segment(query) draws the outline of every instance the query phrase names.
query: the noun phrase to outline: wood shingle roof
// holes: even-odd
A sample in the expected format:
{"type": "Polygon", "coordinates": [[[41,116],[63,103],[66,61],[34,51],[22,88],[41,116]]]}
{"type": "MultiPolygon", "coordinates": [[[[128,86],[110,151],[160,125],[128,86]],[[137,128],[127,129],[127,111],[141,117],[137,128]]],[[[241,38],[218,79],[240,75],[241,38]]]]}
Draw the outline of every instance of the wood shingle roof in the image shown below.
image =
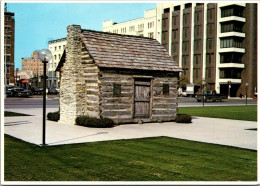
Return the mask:
{"type": "Polygon", "coordinates": [[[81,34],[81,38],[87,49],[90,55],[94,60],[96,64],[100,67],[117,68],[129,69],[146,70],[154,70],[165,71],[180,72],[182,71],[163,46],[157,41],[153,39],[141,37],[115,34],[94,31],[88,30],[82,30],[81,34]]]}

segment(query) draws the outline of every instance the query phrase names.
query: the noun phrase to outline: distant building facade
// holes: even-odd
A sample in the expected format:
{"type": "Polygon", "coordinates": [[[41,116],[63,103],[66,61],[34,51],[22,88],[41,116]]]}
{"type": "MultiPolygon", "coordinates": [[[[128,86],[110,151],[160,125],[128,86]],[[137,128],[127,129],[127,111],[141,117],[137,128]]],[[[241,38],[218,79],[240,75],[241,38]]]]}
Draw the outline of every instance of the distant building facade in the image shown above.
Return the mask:
{"type": "Polygon", "coordinates": [[[62,55],[67,43],[67,39],[65,38],[61,38],[63,39],[52,40],[48,42],[48,47],[49,49],[52,53],[52,60],[49,61],[48,66],[48,86],[51,87],[59,87],[59,72],[56,72],[55,70],[60,60],[61,56],[62,55]]]}
{"type": "Polygon", "coordinates": [[[14,74],[14,58],[15,32],[15,24],[14,13],[8,12],[7,12],[5,8],[4,17],[4,55],[6,78],[5,76],[6,84],[9,85],[14,85],[15,81],[14,74]]]}
{"type": "MultiPolygon", "coordinates": [[[[246,82],[248,85],[248,93],[249,97],[253,97],[257,87],[257,10],[257,3],[231,3],[227,4],[221,3],[157,3],[156,9],[151,10],[150,15],[155,21],[153,26],[154,38],[158,40],[166,49],[173,58],[182,69],[183,73],[192,84],[197,85],[201,84],[202,79],[206,81],[208,89],[215,90],[219,93],[228,94],[229,91],[231,97],[239,96],[240,93],[246,94],[246,82]]],[[[138,28],[138,19],[116,24],[112,21],[103,22],[103,31],[121,34],[136,35],[140,35],[139,32],[129,32],[132,27],[138,28]],[[124,33],[124,28],[126,28],[126,33],[124,33]]],[[[146,33],[145,37],[149,37],[146,33]]]]}
{"type": "Polygon", "coordinates": [[[34,51],[31,57],[26,58],[22,58],[22,71],[26,72],[26,74],[30,75],[30,78],[38,77],[43,76],[43,69],[44,67],[42,62],[39,58],[39,51],[34,51]]]}
{"type": "Polygon", "coordinates": [[[152,9],[144,12],[144,17],[142,18],[137,19],[124,22],[120,23],[116,23],[112,20],[107,21],[103,22],[103,31],[106,32],[121,34],[126,35],[135,35],[139,36],[153,38],[154,40],[157,36],[156,35],[156,9],[152,9]]]}
{"type": "Polygon", "coordinates": [[[163,44],[173,58],[183,70],[183,74],[187,77],[192,84],[198,84],[202,79],[206,80],[208,89],[215,90],[219,93],[227,94],[230,90],[230,97],[238,96],[241,92],[246,95],[246,83],[248,83],[248,91],[249,97],[252,97],[257,88],[257,4],[251,3],[233,3],[227,4],[217,3],[157,3],[157,17],[161,17],[157,22],[158,35],[162,36],[157,38],[159,42],[163,44]]]}

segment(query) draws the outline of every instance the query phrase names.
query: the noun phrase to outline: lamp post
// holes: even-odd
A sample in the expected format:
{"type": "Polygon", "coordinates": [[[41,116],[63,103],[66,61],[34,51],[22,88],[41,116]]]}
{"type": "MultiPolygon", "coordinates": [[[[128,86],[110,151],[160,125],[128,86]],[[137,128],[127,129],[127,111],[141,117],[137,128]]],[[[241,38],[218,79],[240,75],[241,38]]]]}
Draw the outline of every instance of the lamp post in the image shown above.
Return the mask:
{"type": "Polygon", "coordinates": [[[17,88],[17,75],[19,68],[16,68],[16,83],[15,84],[17,88]]]}
{"type": "Polygon", "coordinates": [[[247,95],[248,83],[245,84],[246,88],[246,107],[247,105],[247,95]]]}
{"type": "Polygon", "coordinates": [[[230,93],[231,85],[231,81],[228,81],[228,99],[230,99],[230,93]]]}
{"type": "Polygon", "coordinates": [[[43,63],[44,67],[44,71],[43,76],[44,76],[43,89],[43,125],[42,142],[42,146],[43,146],[47,145],[45,143],[46,125],[46,64],[51,60],[52,56],[52,54],[50,50],[46,49],[42,49],[39,53],[39,57],[40,59],[43,63]]]}
{"type": "Polygon", "coordinates": [[[204,87],[206,84],[206,82],[204,78],[202,81],[202,88],[203,102],[203,106],[204,108],[204,103],[205,99],[204,94],[204,87]]]}

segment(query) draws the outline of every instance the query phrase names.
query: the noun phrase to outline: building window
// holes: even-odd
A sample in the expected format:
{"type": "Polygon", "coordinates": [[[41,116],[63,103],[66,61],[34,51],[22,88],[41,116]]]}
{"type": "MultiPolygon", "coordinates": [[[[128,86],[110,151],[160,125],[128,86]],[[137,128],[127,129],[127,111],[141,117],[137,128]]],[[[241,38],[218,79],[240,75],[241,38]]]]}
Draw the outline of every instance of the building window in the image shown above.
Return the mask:
{"type": "Polygon", "coordinates": [[[7,66],[6,71],[7,74],[10,74],[10,66],[7,66]]]}
{"type": "Polygon", "coordinates": [[[5,31],[11,31],[11,26],[5,26],[4,29],[5,27],[5,31]]]}
{"type": "Polygon", "coordinates": [[[5,61],[8,62],[10,62],[11,58],[11,57],[12,56],[8,55],[3,56],[5,57],[5,61]]]}
{"type": "Polygon", "coordinates": [[[55,45],[55,50],[56,52],[57,48],[55,45]]]}
{"type": "Polygon", "coordinates": [[[10,40],[11,38],[10,34],[9,36],[8,34],[6,37],[5,35],[5,40],[10,40]]]}
{"type": "Polygon", "coordinates": [[[196,16],[197,24],[199,22],[200,14],[201,13],[197,12],[196,16]]]}
{"type": "Polygon", "coordinates": [[[236,53],[222,53],[224,54],[220,54],[220,63],[242,63],[242,55],[244,54],[236,53]]]}
{"type": "Polygon", "coordinates": [[[61,46],[59,46],[59,50],[61,50],[61,46]]]}
{"type": "Polygon", "coordinates": [[[57,56],[55,54],[54,57],[55,61],[57,58],[57,56]]]}
{"type": "Polygon", "coordinates": [[[135,26],[129,26],[129,32],[131,32],[135,31],[135,26]]]}
{"type": "Polygon", "coordinates": [[[233,47],[238,48],[242,48],[242,40],[241,38],[231,37],[227,37],[229,38],[225,38],[221,39],[220,44],[220,48],[228,48],[233,47]]]}
{"type": "Polygon", "coordinates": [[[213,69],[209,68],[208,69],[208,78],[211,78],[211,70],[213,69]]]}
{"type": "Polygon", "coordinates": [[[61,58],[61,54],[59,54],[59,60],[61,58]]]}
{"type": "Polygon", "coordinates": [[[169,95],[169,84],[163,84],[163,95],[169,95]]]}
{"type": "Polygon", "coordinates": [[[174,25],[176,25],[176,17],[177,16],[173,17],[174,25]]]}
{"type": "Polygon", "coordinates": [[[224,69],[220,69],[220,78],[227,79],[231,78],[232,79],[241,79],[241,69],[231,68],[226,68],[224,69]]]}
{"type": "Polygon", "coordinates": [[[221,8],[221,15],[222,19],[224,17],[235,16],[242,17],[243,15],[243,9],[245,8],[238,6],[234,5],[236,6],[230,6],[221,8]]]}
{"type": "Polygon", "coordinates": [[[154,38],[154,34],[155,33],[151,32],[149,33],[148,34],[149,39],[150,38],[154,38]]]}
{"type": "Polygon", "coordinates": [[[65,49],[65,45],[63,45],[63,49],[65,49]]]}
{"type": "Polygon", "coordinates": [[[120,97],[121,95],[121,84],[113,83],[113,96],[116,97],[120,97]]]}
{"type": "Polygon", "coordinates": [[[225,23],[222,23],[221,26],[221,33],[230,32],[242,32],[243,23],[237,22],[229,22],[225,23]]]}

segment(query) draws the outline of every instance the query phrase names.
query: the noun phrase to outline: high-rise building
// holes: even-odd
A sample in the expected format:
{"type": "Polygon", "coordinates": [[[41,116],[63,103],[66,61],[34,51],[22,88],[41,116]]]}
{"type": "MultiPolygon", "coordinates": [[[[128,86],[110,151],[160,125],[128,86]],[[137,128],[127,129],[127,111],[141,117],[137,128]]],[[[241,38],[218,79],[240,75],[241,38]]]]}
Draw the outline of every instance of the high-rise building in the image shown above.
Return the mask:
{"type": "Polygon", "coordinates": [[[67,43],[67,39],[65,38],[61,38],[63,39],[52,40],[48,42],[48,47],[49,49],[52,53],[52,60],[49,61],[48,66],[48,86],[51,87],[59,87],[59,72],[57,72],[55,71],[58,64],[65,48],[67,43]]]}
{"type": "Polygon", "coordinates": [[[39,51],[34,51],[32,55],[31,56],[31,57],[26,58],[22,58],[22,71],[24,71],[28,74],[30,74],[30,76],[33,76],[29,78],[38,77],[39,77],[43,75],[43,69],[44,71],[43,67],[44,68],[42,61],[39,58],[39,51]]]}
{"type": "Polygon", "coordinates": [[[5,8],[4,17],[4,57],[5,75],[6,73],[5,79],[5,83],[8,85],[14,85],[15,81],[14,74],[14,54],[15,28],[15,23],[14,14],[15,13],[7,12],[7,8],[5,8]]]}
{"type": "Polygon", "coordinates": [[[103,31],[106,32],[121,34],[128,35],[135,35],[143,37],[156,38],[156,25],[155,27],[156,21],[156,9],[152,9],[144,12],[144,17],[142,18],[137,19],[119,23],[114,22],[114,20],[111,20],[103,22],[103,31]]]}
{"type": "MultiPolygon", "coordinates": [[[[158,40],[166,49],[173,58],[183,70],[183,74],[189,80],[191,84],[200,85],[203,79],[207,84],[207,88],[233,97],[238,96],[242,92],[244,96],[248,89],[248,96],[251,98],[256,91],[257,85],[257,4],[253,3],[231,3],[227,4],[221,3],[158,3],[156,9],[151,10],[151,14],[154,20],[153,33],[154,38],[158,40]]],[[[123,23],[113,24],[113,21],[103,22],[103,31],[107,31],[120,34],[140,35],[138,32],[129,32],[132,25],[138,25],[137,20],[132,20],[123,23]],[[124,33],[125,26],[127,32],[124,33]]]]}
{"type": "Polygon", "coordinates": [[[229,94],[232,96],[239,96],[240,93],[246,94],[246,85],[248,85],[248,95],[252,98],[257,86],[257,4],[251,3],[235,3],[227,4],[217,3],[157,3],[157,17],[162,17],[157,21],[158,35],[162,36],[157,38],[165,47],[183,70],[183,74],[187,77],[192,84],[199,84],[203,78],[206,81],[208,89],[216,90],[218,93],[229,94]]]}

